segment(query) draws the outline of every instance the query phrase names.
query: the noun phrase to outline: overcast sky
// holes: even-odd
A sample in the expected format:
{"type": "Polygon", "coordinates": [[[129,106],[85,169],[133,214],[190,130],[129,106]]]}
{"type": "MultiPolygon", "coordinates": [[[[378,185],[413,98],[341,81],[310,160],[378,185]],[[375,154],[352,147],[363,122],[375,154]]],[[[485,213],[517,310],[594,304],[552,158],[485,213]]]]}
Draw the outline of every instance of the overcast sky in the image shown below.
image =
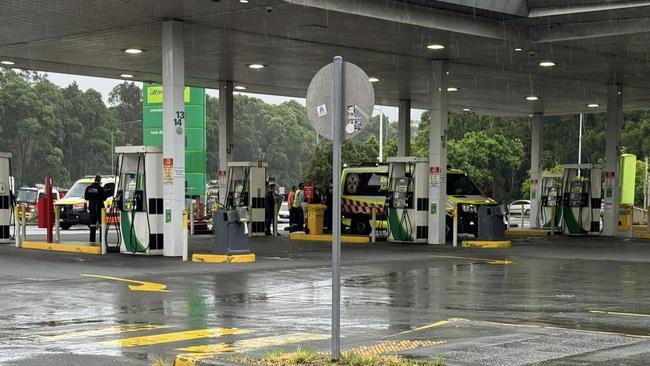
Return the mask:
{"type": "MultiPolygon", "coordinates": [[[[48,79],[55,84],[65,88],[74,81],[78,84],[79,88],[84,91],[91,88],[101,93],[106,103],[108,103],[108,95],[114,86],[124,81],[123,80],[92,77],[76,75],[53,73],[48,73],[48,79]]],[[[270,104],[279,104],[291,100],[295,100],[300,104],[305,105],[305,98],[294,98],[268,95],[245,93],[240,93],[259,98],[270,104]]],[[[398,111],[396,107],[380,106],[376,106],[376,111],[372,114],[379,114],[378,109],[381,108],[384,114],[388,117],[390,121],[397,121],[398,115],[398,111]]],[[[411,118],[414,120],[419,120],[422,110],[413,109],[411,118]]],[[[218,96],[218,91],[213,89],[208,89],[207,93],[212,96],[218,96]]]]}

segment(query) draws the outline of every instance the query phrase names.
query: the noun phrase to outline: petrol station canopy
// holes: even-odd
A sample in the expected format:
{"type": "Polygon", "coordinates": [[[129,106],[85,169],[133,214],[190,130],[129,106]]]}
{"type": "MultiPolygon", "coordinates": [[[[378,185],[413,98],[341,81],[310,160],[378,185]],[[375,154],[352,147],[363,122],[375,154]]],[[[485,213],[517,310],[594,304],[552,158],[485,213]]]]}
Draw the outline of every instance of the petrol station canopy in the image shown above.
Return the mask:
{"type": "Polygon", "coordinates": [[[173,19],[184,21],[185,71],[187,85],[217,88],[222,80],[246,87],[248,92],[303,97],[313,75],[336,54],[360,66],[371,76],[380,79],[374,84],[378,105],[397,105],[399,100],[411,100],[414,108],[430,109],[431,65],[433,60],[449,60],[450,85],[460,90],[449,93],[449,109],[455,111],[466,109],[493,115],[563,114],[606,110],[607,85],[615,83],[623,86],[623,109],[646,109],[650,102],[650,1],[540,0],[250,0],[246,3],[236,0],[56,0],[40,1],[8,0],[0,2],[0,60],[15,62],[17,68],[114,78],[129,74],[142,81],[161,82],[161,22],[173,19]],[[143,49],[143,53],[135,55],[123,52],[129,48],[143,49]],[[264,69],[250,69],[251,64],[265,65],[264,69]],[[556,66],[542,67],[541,62],[552,62],[556,66]],[[531,96],[539,97],[537,101],[525,100],[531,96]],[[435,45],[443,45],[442,49],[429,49],[435,45]]]}

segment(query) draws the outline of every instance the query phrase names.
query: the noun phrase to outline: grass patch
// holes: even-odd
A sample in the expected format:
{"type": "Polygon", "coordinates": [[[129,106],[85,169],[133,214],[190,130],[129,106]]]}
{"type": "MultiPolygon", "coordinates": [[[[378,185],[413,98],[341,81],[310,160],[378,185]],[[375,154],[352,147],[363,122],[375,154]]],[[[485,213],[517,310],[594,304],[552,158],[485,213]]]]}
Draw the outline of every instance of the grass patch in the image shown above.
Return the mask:
{"type": "Polygon", "coordinates": [[[296,351],[288,353],[281,350],[276,350],[269,353],[260,359],[253,359],[235,356],[234,360],[241,362],[269,366],[443,366],[444,362],[440,359],[426,361],[414,360],[395,355],[368,355],[350,351],[342,353],[340,360],[337,362],[332,362],[329,355],[324,353],[318,353],[310,349],[297,349],[296,351]]]}

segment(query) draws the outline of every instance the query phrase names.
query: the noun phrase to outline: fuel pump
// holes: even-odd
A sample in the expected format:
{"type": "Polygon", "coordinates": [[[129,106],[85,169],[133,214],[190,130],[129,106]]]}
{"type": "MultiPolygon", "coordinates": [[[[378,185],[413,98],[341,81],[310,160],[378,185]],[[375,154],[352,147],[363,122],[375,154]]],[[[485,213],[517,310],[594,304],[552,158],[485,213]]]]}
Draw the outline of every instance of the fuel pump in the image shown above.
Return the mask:
{"type": "Polygon", "coordinates": [[[126,254],[163,255],[163,220],[162,177],[162,151],[161,147],[141,146],[125,146],[123,147],[116,147],[115,151],[118,156],[117,165],[117,191],[111,210],[119,209],[120,221],[117,226],[120,239],[120,252],[126,254]]]}
{"type": "Polygon", "coordinates": [[[583,235],[600,232],[600,214],[602,195],[602,166],[591,164],[572,164],[570,165],[564,165],[562,208],[565,234],[578,234],[583,235]]]}
{"type": "Polygon", "coordinates": [[[265,215],[266,175],[268,163],[261,161],[233,162],[228,163],[228,192],[225,205],[226,209],[234,209],[238,211],[240,218],[249,223],[248,230],[248,236],[265,236],[265,215]]]}
{"type": "Polygon", "coordinates": [[[14,202],[13,195],[13,187],[11,173],[11,153],[0,153],[0,243],[7,243],[11,240],[10,227],[12,224],[14,202]]]}
{"type": "Polygon", "coordinates": [[[540,214],[538,215],[539,221],[536,226],[543,228],[551,228],[558,229],[562,227],[563,218],[562,211],[562,182],[563,174],[555,174],[543,173],[541,179],[541,197],[540,214]],[[551,222],[554,215],[555,217],[555,222],[551,222]]]}
{"type": "Polygon", "coordinates": [[[428,238],[428,202],[428,172],[429,166],[428,159],[419,157],[389,157],[387,161],[389,165],[388,170],[389,174],[387,199],[389,235],[388,240],[392,242],[409,242],[426,243],[428,238]]]}

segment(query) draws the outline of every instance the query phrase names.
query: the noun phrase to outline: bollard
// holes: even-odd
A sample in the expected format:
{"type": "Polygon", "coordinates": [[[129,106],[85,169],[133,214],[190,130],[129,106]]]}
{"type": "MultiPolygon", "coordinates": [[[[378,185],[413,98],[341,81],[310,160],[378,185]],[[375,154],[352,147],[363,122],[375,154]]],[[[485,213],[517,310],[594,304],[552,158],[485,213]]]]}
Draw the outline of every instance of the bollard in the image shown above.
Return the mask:
{"type": "Polygon", "coordinates": [[[373,243],[373,245],[376,241],[376,208],[374,207],[372,207],[371,226],[371,243],[373,243]]]}
{"type": "Polygon", "coordinates": [[[556,207],[555,206],[551,206],[551,214],[550,231],[550,235],[553,236],[554,236],[555,228],[555,215],[556,215],[555,211],[556,207]]]}
{"type": "Polygon", "coordinates": [[[183,246],[182,251],[183,249],[182,260],[184,261],[188,261],[189,254],[188,231],[188,215],[187,210],[184,210],[183,213],[183,246]]]}
{"type": "Polygon", "coordinates": [[[60,233],[60,213],[61,207],[59,206],[55,206],[55,220],[54,218],[55,237],[54,241],[59,244],[61,240],[60,233]]]}
{"type": "Polygon", "coordinates": [[[21,224],[20,220],[21,210],[20,206],[16,206],[14,209],[14,232],[15,244],[16,248],[20,248],[21,246],[21,224]]]}
{"type": "Polygon", "coordinates": [[[458,205],[456,204],[453,209],[453,229],[452,236],[453,234],[452,241],[453,247],[457,247],[458,241],[457,243],[458,227],[458,205]]]}
{"type": "Polygon", "coordinates": [[[101,254],[103,255],[107,253],[107,245],[106,218],[106,209],[102,207],[101,212],[101,217],[100,236],[101,254]]]}
{"type": "Polygon", "coordinates": [[[190,206],[189,211],[189,219],[190,231],[190,235],[194,235],[195,230],[194,229],[194,204],[193,202],[190,206]]]}
{"type": "Polygon", "coordinates": [[[634,206],[633,204],[628,208],[629,218],[629,239],[632,239],[633,237],[634,216],[634,206]]]}
{"type": "Polygon", "coordinates": [[[27,208],[28,207],[24,206],[22,208],[22,227],[21,244],[22,246],[22,242],[25,241],[26,237],[26,232],[27,220],[26,216],[27,208]]]}
{"type": "Polygon", "coordinates": [[[524,210],[524,204],[522,204],[521,207],[520,215],[521,217],[521,228],[523,229],[525,224],[524,217],[525,208],[524,210]]]}

